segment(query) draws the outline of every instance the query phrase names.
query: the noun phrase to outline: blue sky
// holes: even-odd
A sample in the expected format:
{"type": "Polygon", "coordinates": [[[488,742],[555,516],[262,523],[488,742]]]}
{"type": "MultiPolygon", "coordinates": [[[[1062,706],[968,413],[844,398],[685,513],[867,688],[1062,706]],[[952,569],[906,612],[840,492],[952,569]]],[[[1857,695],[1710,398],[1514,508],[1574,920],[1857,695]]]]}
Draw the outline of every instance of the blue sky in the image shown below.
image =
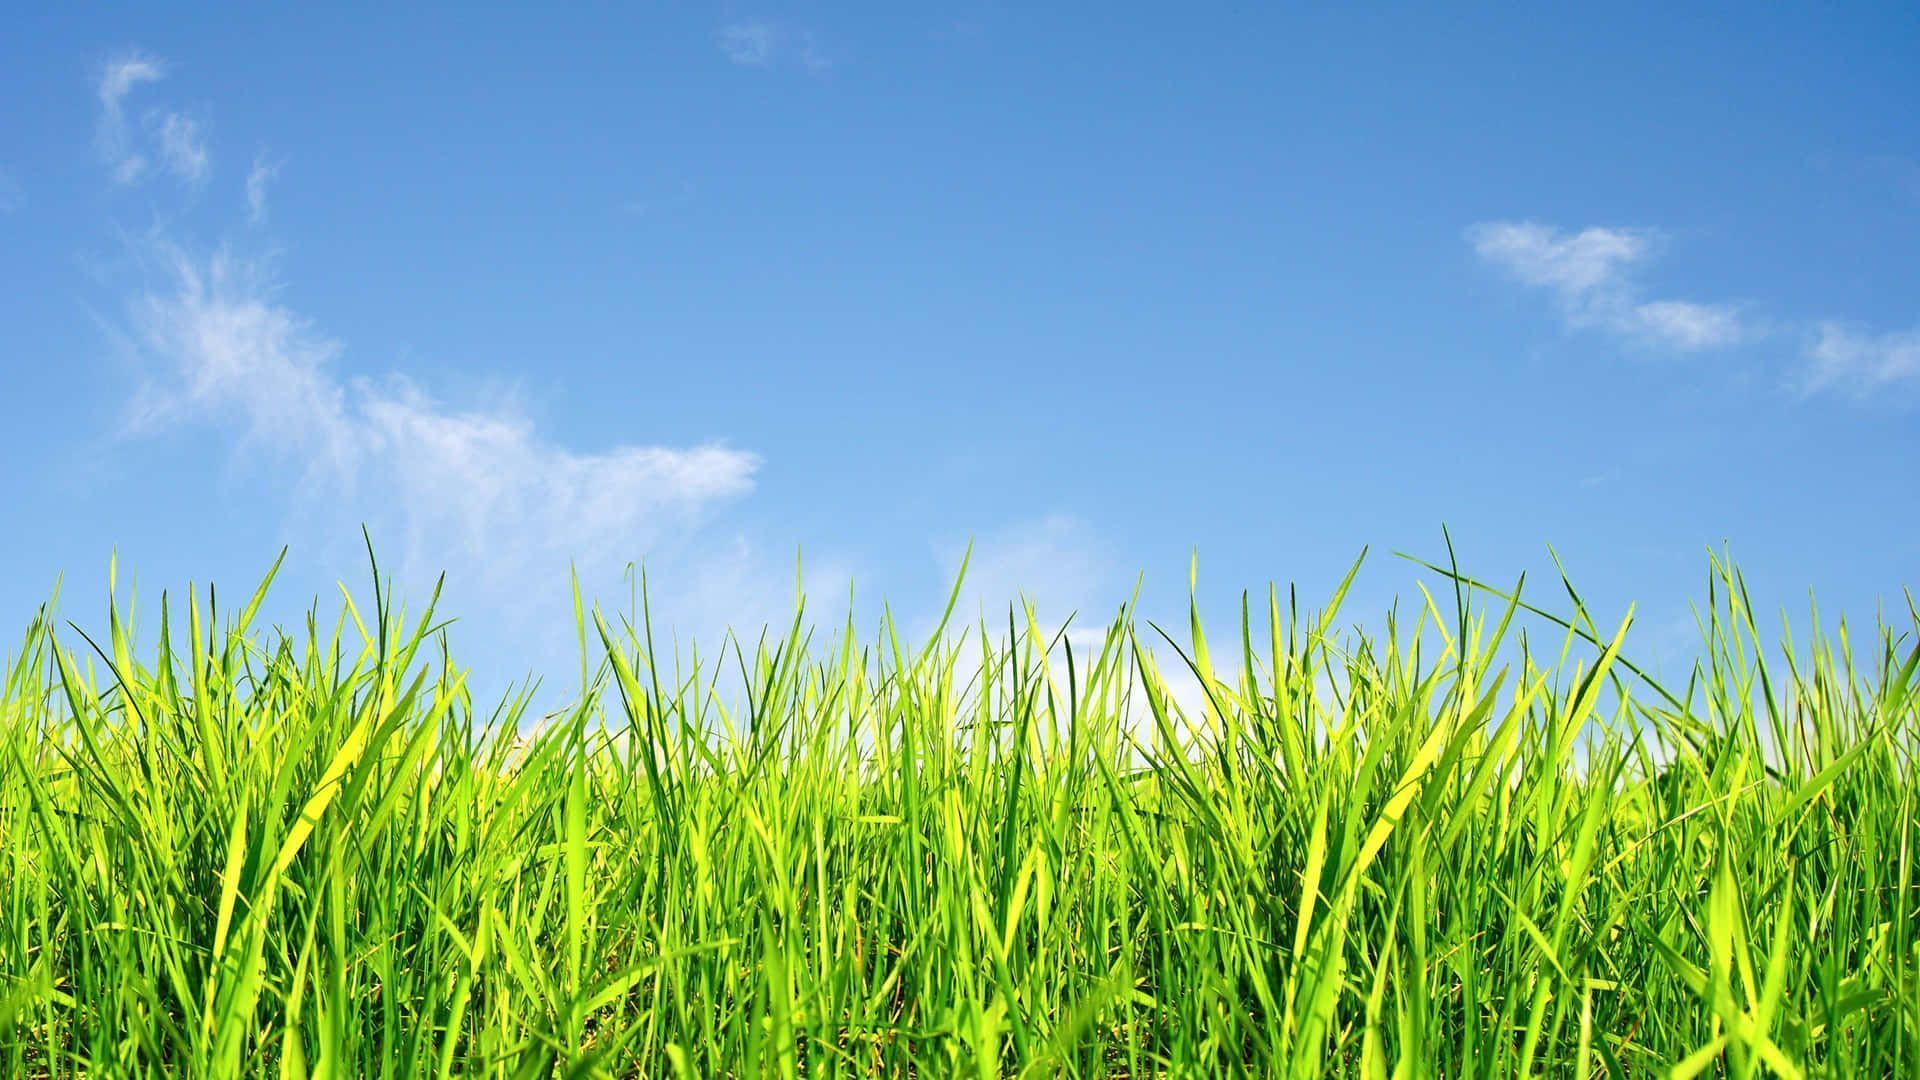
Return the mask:
{"type": "Polygon", "coordinates": [[[214,579],[236,594],[288,543],[283,615],[362,572],[358,528],[364,520],[411,596],[443,568],[470,656],[553,667],[570,558],[596,594],[617,600],[621,565],[645,558],[666,620],[693,633],[779,614],[803,549],[812,590],[925,617],[970,536],[977,544],[976,604],[1029,588],[1045,610],[1108,609],[1144,571],[1149,609],[1177,612],[1194,548],[1209,610],[1276,579],[1319,598],[1368,544],[1356,615],[1417,593],[1394,549],[1440,556],[1445,522],[1470,570],[1503,579],[1544,568],[1550,542],[1606,613],[1636,599],[1651,638],[1673,637],[1704,590],[1706,548],[1728,542],[1767,602],[1870,612],[1914,583],[1920,557],[1920,178],[1920,16],[1902,6],[1799,13],[1728,7],[1306,13],[1147,6],[679,6],[649,11],[205,11],[99,6],[14,15],[0,54],[0,506],[0,611],[21,623],[64,570],[74,616],[89,622],[112,550],[146,593],[214,579]]]}

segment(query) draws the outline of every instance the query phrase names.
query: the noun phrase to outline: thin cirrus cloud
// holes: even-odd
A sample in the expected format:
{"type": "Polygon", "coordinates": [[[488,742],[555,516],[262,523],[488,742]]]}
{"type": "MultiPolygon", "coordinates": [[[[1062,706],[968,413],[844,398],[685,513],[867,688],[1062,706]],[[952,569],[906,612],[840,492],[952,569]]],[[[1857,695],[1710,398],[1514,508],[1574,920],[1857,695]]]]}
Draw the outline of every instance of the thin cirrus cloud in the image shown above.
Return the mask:
{"type": "MultiPolygon", "coordinates": [[[[455,408],[400,371],[355,375],[342,371],[343,346],[289,304],[273,265],[223,244],[196,244],[167,225],[132,232],[128,262],[143,273],[124,296],[125,320],[117,335],[136,371],[121,437],[144,440],[190,429],[216,432],[250,481],[273,477],[273,494],[310,542],[335,553],[367,523],[384,557],[398,548],[398,569],[417,589],[439,571],[447,570],[456,612],[507,625],[482,634],[521,663],[550,664],[572,647],[537,627],[570,626],[564,602],[570,565],[590,594],[615,584],[623,566],[643,559],[668,573],[657,595],[665,622],[711,642],[728,627],[792,611],[792,565],[739,531],[720,529],[716,512],[753,492],[762,459],[718,440],[678,446],[629,443],[582,451],[555,441],[509,398],[455,408]]],[[[115,179],[129,184],[181,169],[168,162],[166,142],[136,143],[124,122],[127,95],[165,74],[162,62],[138,53],[107,68],[99,86],[103,159],[115,179]]],[[[259,225],[278,164],[261,155],[246,176],[245,219],[259,225]]],[[[844,580],[850,571],[830,558],[814,561],[810,579],[844,580]]],[[[211,172],[210,158],[201,157],[200,178],[211,172]]]]}
{"type": "Polygon", "coordinates": [[[263,153],[256,156],[245,180],[245,192],[249,223],[257,225],[265,223],[268,214],[267,187],[278,175],[280,163],[269,159],[263,153]]]}
{"type": "Polygon", "coordinates": [[[820,72],[831,66],[817,35],[810,30],[791,26],[770,20],[754,18],[724,25],[716,34],[716,40],[723,54],[736,65],[767,68],[795,63],[809,71],[820,72]]]}
{"type": "Polygon", "coordinates": [[[1691,351],[1721,348],[1751,340],[1759,334],[1735,306],[1666,298],[1647,299],[1634,273],[1665,240],[1655,230],[1591,227],[1572,233],[1534,222],[1487,222],[1469,227],[1466,237],[1478,255],[1525,285],[1551,291],[1567,324],[1580,329],[1599,329],[1649,345],[1691,351]]]}
{"type": "Polygon", "coordinates": [[[162,286],[139,294],[132,306],[133,336],[149,373],[130,414],[129,431],[146,435],[194,419],[236,424],[243,447],[289,459],[302,470],[308,490],[400,508],[399,526],[412,548],[431,543],[488,577],[509,577],[559,558],[596,562],[616,558],[622,545],[641,545],[694,523],[705,510],[751,491],[759,456],[716,443],[688,447],[624,446],[586,454],[552,443],[519,411],[503,406],[463,410],[446,407],[403,374],[347,379],[334,371],[341,347],[275,298],[272,278],[262,267],[223,251],[203,259],[166,244],[157,253],[162,286]]]}
{"type": "Polygon", "coordinates": [[[183,112],[157,108],[143,111],[138,125],[130,124],[126,101],[141,85],[160,82],[168,74],[164,62],[135,50],[112,60],[102,68],[95,88],[100,111],[96,129],[96,145],[116,182],[125,185],[140,180],[156,163],[185,184],[197,185],[205,181],[212,167],[200,121],[183,112]]]}
{"type": "MultiPolygon", "coordinates": [[[[694,641],[710,650],[730,631],[746,632],[791,617],[794,579],[790,561],[740,530],[721,527],[720,511],[754,491],[760,455],[718,442],[681,446],[625,444],[588,452],[559,444],[511,403],[458,409],[444,404],[403,373],[350,377],[338,372],[342,346],[278,300],[278,287],[266,267],[223,250],[205,258],[155,241],[156,284],[130,302],[129,337],[145,373],[128,413],[126,436],[147,439],[191,427],[221,433],[251,482],[266,479],[286,493],[290,530],[337,558],[365,523],[385,564],[398,567],[408,596],[418,601],[435,574],[447,574],[446,612],[476,620],[463,654],[495,657],[500,666],[553,674],[577,663],[566,584],[574,571],[587,597],[624,594],[622,566],[651,567],[651,606],[669,657],[694,641]]],[[[842,595],[852,566],[831,556],[809,562],[807,580],[842,595]]]]}
{"type": "MultiPolygon", "coordinates": [[[[1698,351],[1751,343],[1770,336],[1770,329],[1792,329],[1792,322],[1766,327],[1735,305],[1647,297],[1635,274],[1665,241],[1657,230],[1597,227],[1568,231],[1535,222],[1506,221],[1475,224],[1465,234],[1477,255],[1522,284],[1551,293],[1569,327],[1602,330],[1646,345],[1682,351],[1698,351]]],[[[1920,384],[1920,329],[1883,333],[1841,320],[1825,319],[1800,328],[1801,347],[1797,367],[1783,381],[1802,395],[1831,394],[1863,399],[1880,390],[1920,384]]]]}
{"type": "Polygon", "coordinates": [[[102,71],[97,84],[100,114],[96,132],[96,145],[118,183],[129,183],[139,178],[146,170],[148,162],[144,154],[134,148],[125,113],[125,98],[142,83],[156,82],[165,76],[165,67],[157,60],[135,51],[109,62],[102,71]]]}
{"type": "Polygon", "coordinates": [[[1827,321],[1816,327],[1806,351],[1808,363],[1800,386],[1805,393],[1832,391],[1861,398],[1897,384],[1909,384],[1920,379],[1920,329],[1880,334],[1836,321],[1827,321]]]}
{"type": "Polygon", "coordinates": [[[159,150],[161,164],[170,173],[185,183],[197,185],[205,181],[210,172],[210,158],[198,121],[182,113],[158,111],[149,118],[159,150]]]}

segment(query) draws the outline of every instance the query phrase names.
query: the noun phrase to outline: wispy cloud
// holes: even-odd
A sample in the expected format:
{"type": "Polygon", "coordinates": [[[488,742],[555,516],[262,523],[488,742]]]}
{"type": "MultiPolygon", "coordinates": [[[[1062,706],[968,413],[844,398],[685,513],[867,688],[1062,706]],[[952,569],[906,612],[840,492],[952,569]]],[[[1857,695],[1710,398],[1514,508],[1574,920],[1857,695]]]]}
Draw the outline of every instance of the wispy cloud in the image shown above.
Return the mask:
{"type": "Polygon", "coordinates": [[[1654,339],[1687,350],[1700,350],[1733,345],[1753,337],[1757,331],[1745,322],[1739,312],[1731,306],[1672,300],[1643,302],[1632,309],[1631,326],[1654,339]]]}
{"type": "Polygon", "coordinates": [[[734,63],[749,66],[764,66],[772,62],[779,39],[779,31],[775,24],[765,20],[748,20],[724,26],[718,33],[718,42],[724,54],[734,63]]]}
{"type": "Polygon", "coordinates": [[[1804,392],[1833,391],[1862,397],[1897,384],[1920,382],[1920,328],[1897,332],[1877,333],[1832,321],[1819,324],[1806,350],[1807,365],[1801,385],[1804,392]]]}
{"type": "Polygon", "coordinates": [[[138,51],[125,54],[109,62],[101,71],[96,88],[100,111],[96,132],[96,144],[117,182],[129,183],[139,178],[147,168],[147,158],[133,147],[125,110],[125,99],[138,86],[165,78],[165,66],[158,60],[138,51]]]}
{"type": "Polygon", "coordinates": [[[199,185],[205,181],[210,171],[210,158],[199,122],[183,113],[160,110],[149,118],[155,130],[162,165],[175,177],[188,184],[199,185]]]}
{"type": "Polygon", "coordinates": [[[116,183],[130,184],[145,176],[156,162],[148,155],[157,155],[158,166],[184,183],[195,186],[202,184],[210,173],[211,161],[200,121],[187,113],[156,108],[143,111],[138,129],[128,121],[127,99],[138,87],[164,79],[168,69],[158,58],[136,51],[121,56],[103,66],[95,87],[100,110],[96,130],[96,146],[116,183]]]}
{"type": "Polygon", "coordinates": [[[695,523],[705,510],[751,491],[759,457],[715,442],[685,448],[628,444],[594,452],[577,452],[543,437],[529,418],[509,406],[456,409],[443,405],[403,374],[347,379],[334,370],[340,346],[276,299],[274,282],[262,267],[224,252],[200,260],[175,247],[161,252],[161,287],[137,296],[132,317],[148,376],[129,421],[131,431],[148,434],[187,420],[213,420],[237,425],[248,444],[292,460],[321,497],[339,498],[365,492],[376,506],[395,508],[409,547],[432,559],[458,552],[462,564],[502,580],[569,559],[608,560],[695,523]]]}
{"type": "Polygon", "coordinates": [[[1648,344],[1689,351],[1728,347],[1798,330],[1804,341],[1798,367],[1786,380],[1803,394],[1834,393],[1858,398],[1898,384],[1920,383],[1920,329],[1881,333],[1832,318],[1813,323],[1758,320],[1738,306],[1662,298],[1647,299],[1634,272],[1657,253],[1666,240],[1657,230],[1590,227],[1572,232],[1533,222],[1489,222],[1470,226],[1465,235],[1477,254],[1524,285],[1552,292],[1566,322],[1576,328],[1604,330],[1648,344]]]}
{"type": "Polygon", "coordinates": [[[719,29],[716,39],[724,55],[738,66],[771,67],[794,62],[809,71],[822,71],[832,66],[832,61],[826,54],[817,35],[813,31],[759,18],[751,18],[731,23],[719,29]]]}
{"type": "Polygon", "coordinates": [[[1572,233],[1534,222],[1488,222],[1469,227],[1466,236],[1478,255],[1526,285],[1551,291],[1570,327],[1603,330],[1652,346],[1691,351],[1728,347],[1755,338],[1760,332],[1736,306],[1667,298],[1647,299],[1633,271],[1648,260],[1665,241],[1655,230],[1591,227],[1572,233]]]}
{"type": "Polygon", "coordinates": [[[1570,235],[1552,227],[1529,222],[1491,222],[1470,226],[1467,235],[1479,256],[1501,266],[1525,284],[1548,287],[1576,298],[1617,284],[1626,266],[1645,258],[1654,238],[1648,231],[1591,227],[1570,235]]]}
{"type": "Polygon", "coordinates": [[[268,216],[267,189],[269,184],[277,178],[281,162],[269,160],[263,152],[256,156],[245,180],[245,193],[249,222],[255,225],[264,224],[268,216]]]}
{"type": "MultiPolygon", "coordinates": [[[[451,405],[400,370],[347,372],[341,343],[292,306],[274,266],[233,246],[197,244],[164,223],[133,235],[127,263],[144,274],[124,292],[125,322],[113,330],[136,368],[122,438],[154,440],[187,430],[211,432],[229,447],[237,476],[262,486],[247,501],[279,510],[322,564],[337,565],[362,523],[370,526],[385,567],[398,570],[415,598],[435,574],[447,573],[449,610],[487,628],[464,641],[511,669],[567,672],[576,659],[565,582],[575,570],[588,597],[619,592],[623,568],[637,562],[652,569],[653,613],[667,650],[691,637],[712,652],[723,630],[791,617],[795,581],[792,557],[738,529],[724,527],[722,510],[753,492],[762,459],[717,439],[674,445],[632,439],[601,448],[579,449],[550,434],[507,394],[451,405]]],[[[148,110],[145,132],[157,141],[134,147],[125,120],[129,92],[164,75],[162,62],[132,53],[104,70],[99,86],[103,159],[117,179],[165,169],[184,179],[206,176],[200,126],[167,128],[168,111],[148,110]]],[[[262,154],[246,176],[244,216],[255,225],[265,222],[267,189],[280,165],[262,154]]],[[[830,554],[809,560],[808,580],[844,596],[851,564],[830,554]]]]}

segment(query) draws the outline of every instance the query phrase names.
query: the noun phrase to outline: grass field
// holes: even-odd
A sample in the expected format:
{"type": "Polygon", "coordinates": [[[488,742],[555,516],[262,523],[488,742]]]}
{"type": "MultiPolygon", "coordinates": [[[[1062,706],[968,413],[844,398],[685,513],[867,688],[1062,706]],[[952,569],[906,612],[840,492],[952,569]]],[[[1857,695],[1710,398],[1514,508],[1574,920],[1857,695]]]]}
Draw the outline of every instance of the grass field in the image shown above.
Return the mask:
{"type": "Polygon", "coordinates": [[[74,627],[43,611],[6,667],[0,698],[0,1073],[9,1076],[997,1076],[1895,1076],[1920,1074],[1920,901],[1915,618],[1792,642],[1758,627],[1737,572],[1716,561],[1697,667],[1659,685],[1641,674],[1624,624],[1593,621],[1569,591],[1481,587],[1456,575],[1365,635],[1337,610],[1255,593],[1232,633],[1140,625],[1122,608],[1105,636],[1060,635],[1017,607],[984,625],[956,615],[928,642],[827,622],[656,664],[645,617],[582,612],[578,704],[548,717],[472,699],[429,614],[406,614],[383,589],[284,632],[200,595],[74,627]],[[1177,669],[1202,695],[1168,693],[1177,669]]]}

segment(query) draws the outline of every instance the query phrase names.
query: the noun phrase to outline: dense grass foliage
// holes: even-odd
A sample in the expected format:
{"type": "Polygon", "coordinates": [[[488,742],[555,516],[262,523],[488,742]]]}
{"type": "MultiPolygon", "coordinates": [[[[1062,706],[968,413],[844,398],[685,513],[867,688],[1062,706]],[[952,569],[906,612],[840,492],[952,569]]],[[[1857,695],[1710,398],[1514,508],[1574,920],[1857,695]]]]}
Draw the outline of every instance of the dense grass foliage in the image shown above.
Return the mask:
{"type": "Polygon", "coordinates": [[[430,617],[410,619],[388,599],[283,633],[194,597],[149,620],[157,640],[138,650],[120,609],[91,637],[43,612],[8,665],[0,695],[0,1074],[51,1075],[597,1076],[994,1075],[1897,1076],[1920,1070],[1915,621],[1763,647],[1737,573],[1717,562],[1697,667],[1663,687],[1638,674],[1623,627],[1599,627],[1564,593],[1565,621],[1448,571],[1442,596],[1369,636],[1269,593],[1229,639],[1138,626],[1124,607],[1106,634],[1047,632],[1024,607],[996,626],[945,624],[930,642],[794,628],[681,663],[653,649],[645,617],[584,614],[578,703],[531,718],[523,695],[492,711],[472,700],[430,617]]]}

